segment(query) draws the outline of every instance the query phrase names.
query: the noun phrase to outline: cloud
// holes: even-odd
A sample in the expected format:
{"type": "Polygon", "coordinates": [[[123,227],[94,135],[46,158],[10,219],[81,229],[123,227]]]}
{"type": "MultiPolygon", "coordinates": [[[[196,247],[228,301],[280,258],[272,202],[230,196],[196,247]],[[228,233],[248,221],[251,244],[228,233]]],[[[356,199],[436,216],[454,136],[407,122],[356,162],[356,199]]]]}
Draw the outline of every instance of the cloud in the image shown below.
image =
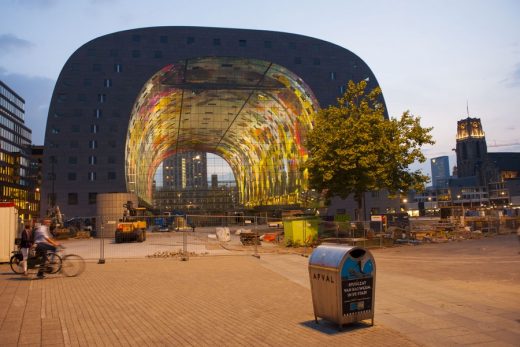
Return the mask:
{"type": "Polygon", "coordinates": [[[513,71],[510,76],[504,80],[502,81],[509,87],[520,87],[520,63],[517,63],[513,71]]]}
{"type": "Polygon", "coordinates": [[[29,41],[22,39],[19,38],[14,35],[10,34],[0,34],[0,54],[5,53],[3,54],[8,53],[15,50],[22,49],[31,48],[34,44],[29,41]]]}
{"type": "Polygon", "coordinates": [[[0,79],[25,100],[25,125],[32,130],[32,143],[37,144],[43,144],[44,140],[44,135],[50,102],[53,90],[56,81],[49,78],[12,73],[7,73],[5,69],[0,66],[0,79]]]}

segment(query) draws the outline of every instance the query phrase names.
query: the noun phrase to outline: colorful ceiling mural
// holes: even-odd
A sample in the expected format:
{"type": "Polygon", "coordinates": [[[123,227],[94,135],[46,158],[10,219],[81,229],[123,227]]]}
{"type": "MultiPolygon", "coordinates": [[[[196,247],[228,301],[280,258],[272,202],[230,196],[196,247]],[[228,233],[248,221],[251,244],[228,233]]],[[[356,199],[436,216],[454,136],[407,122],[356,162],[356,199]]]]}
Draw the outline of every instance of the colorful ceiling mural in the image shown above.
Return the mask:
{"type": "Polygon", "coordinates": [[[247,206],[299,203],[300,193],[307,189],[307,177],[301,166],[308,157],[304,144],[306,134],[312,127],[312,115],[319,107],[317,100],[310,89],[299,77],[281,66],[261,60],[227,57],[209,57],[185,60],[165,67],[153,76],[144,86],[134,105],[128,129],[126,144],[126,180],[128,191],[134,192],[141,198],[151,204],[154,174],[161,162],[174,153],[186,151],[202,151],[216,154],[228,162],[236,179],[241,203],[247,206]]]}

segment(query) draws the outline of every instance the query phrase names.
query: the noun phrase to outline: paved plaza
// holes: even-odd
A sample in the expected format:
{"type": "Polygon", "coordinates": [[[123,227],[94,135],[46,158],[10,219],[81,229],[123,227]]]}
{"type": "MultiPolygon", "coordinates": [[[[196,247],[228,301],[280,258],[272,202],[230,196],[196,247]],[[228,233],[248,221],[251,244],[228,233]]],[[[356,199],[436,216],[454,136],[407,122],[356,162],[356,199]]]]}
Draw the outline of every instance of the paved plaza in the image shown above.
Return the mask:
{"type": "Polygon", "coordinates": [[[315,324],[308,275],[308,259],[298,254],[261,254],[260,259],[250,256],[198,256],[182,262],[178,258],[160,259],[108,259],[106,264],[88,263],[86,271],[78,278],[66,278],[60,275],[49,275],[44,281],[12,274],[8,264],[0,264],[0,346],[30,345],[83,346],[156,346],[348,346],[520,346],[520,247],[515,235],[449,243],[399,247],[373,250],[377,266],[375,311],[375,327],[368,324],[353,324],[338,332],[335,325],[321,320],[319,325],[315,324]]]}

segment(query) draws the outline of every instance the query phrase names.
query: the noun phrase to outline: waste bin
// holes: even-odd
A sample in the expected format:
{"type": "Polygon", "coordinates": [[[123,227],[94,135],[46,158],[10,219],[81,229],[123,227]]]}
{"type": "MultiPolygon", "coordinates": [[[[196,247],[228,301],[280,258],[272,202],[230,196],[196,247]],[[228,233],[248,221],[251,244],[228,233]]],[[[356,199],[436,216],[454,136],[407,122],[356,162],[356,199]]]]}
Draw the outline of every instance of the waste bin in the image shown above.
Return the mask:
{"type": "Polygon", "coordinates": [[[334,245],[320,245],[314,250],[309,259],[309,272],[315,320],[318,324],[318,317],[337,323],[340,328],[345,324],[371,319],[371,326],[374,322],[375,286],[376,265],[372,254],[366,249],[354,246],[334,245]]]}

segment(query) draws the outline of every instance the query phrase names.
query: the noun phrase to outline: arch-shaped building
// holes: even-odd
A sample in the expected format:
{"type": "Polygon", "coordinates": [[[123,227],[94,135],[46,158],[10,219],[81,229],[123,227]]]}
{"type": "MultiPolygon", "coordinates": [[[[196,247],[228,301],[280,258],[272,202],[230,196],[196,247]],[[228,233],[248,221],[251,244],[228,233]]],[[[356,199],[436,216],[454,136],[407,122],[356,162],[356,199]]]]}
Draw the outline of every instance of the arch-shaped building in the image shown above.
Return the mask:
{"type": "Polygon", "coordinates": [[[154,27],[117,32],[94,39],[76,50],[63,67],[53,93],[46,127],[44,161],[44,183],[42,189],[42,211],[46,211],[50,203],[55,202],[66,215],[93,215],[96,210],[96,197],[98,193],[121,192],[135,192],[142,200],[151,202],[152,180],[157,166],[168,156],[174,153],[191,150],[216,153],[227,161],[235,174],[241,202],[250,206],[296,202],[306,187],[306,174],[301,168],[307,154],[304,144],[306,132],[312,128],[312,114],[319,108],[335,103],[349,80],[367,80],[370,89],[378,86],[376,78],[364,61],[348,50],[326,41],[294,34],[255,30],[191,27],[154,27]]]}

